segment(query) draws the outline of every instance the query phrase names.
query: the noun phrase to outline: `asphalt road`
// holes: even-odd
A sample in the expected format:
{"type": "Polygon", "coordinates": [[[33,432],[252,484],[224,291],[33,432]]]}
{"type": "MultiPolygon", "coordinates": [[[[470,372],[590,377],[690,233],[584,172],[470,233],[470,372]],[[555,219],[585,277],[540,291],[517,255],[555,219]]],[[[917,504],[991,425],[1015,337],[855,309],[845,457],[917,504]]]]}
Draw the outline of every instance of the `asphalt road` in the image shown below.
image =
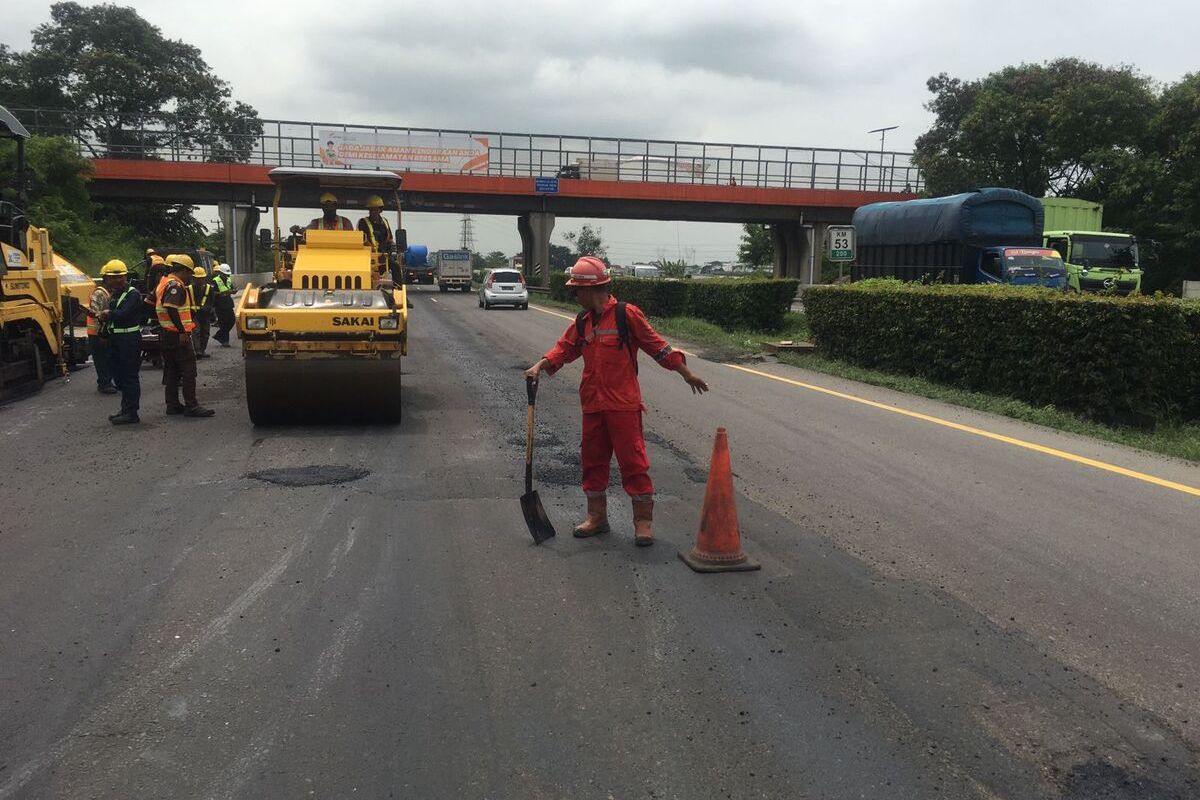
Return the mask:
{"type": "Polygon", "coordinates": [[[202,365],[201,399],[219,413],[208,421],[164,417],[156,374],[144,371],[143,426],[113,430],[104,419],[116,403],[95,393],[89,372],[0,410],[7,476],[0,528],[0,800],[12,798],[1073,798],[1200,798],[1200,499],[1196,466],[773,364],[730,365],[690,359],[714,390],[702,398],[643,358],[646,426],[658,496],[656,547],[634,549],[628,504],[614,494],[614,534],[582,543],[568,534],[579,515],[577,365],[541,385],[536,477],[560,537],[533,548],[519,510],[525,398],[521,372],[569,323],[554,311],[477,310],[473,296],[415,293],[402,425],[395,428],[254,429],[244,415],[240,351],[220,350],[202,365]],[[714,428],[729,428],[745,549],[764,564],[758,573],[694,575],[675,556],[693,543],[714,428]]]}

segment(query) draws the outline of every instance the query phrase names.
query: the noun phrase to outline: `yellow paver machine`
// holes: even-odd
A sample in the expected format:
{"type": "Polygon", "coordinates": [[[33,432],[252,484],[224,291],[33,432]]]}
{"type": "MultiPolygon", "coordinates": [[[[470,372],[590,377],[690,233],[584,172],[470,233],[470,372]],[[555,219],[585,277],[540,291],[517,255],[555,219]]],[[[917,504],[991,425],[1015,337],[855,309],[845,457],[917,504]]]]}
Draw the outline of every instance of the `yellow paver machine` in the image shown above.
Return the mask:
{"type": "MultiPolygon", "coordinates": [[[[370,194],[387,198],[396,212],[395,248],[402,252],[405,239],[400,216],[400,176],[393,172],[310,168],[277,168],[268,173],[276,188],[274,200],[274,281],[261,286],[247,285],[237,307],[237,325],[243,348],[248,411],[253,424],[400,422],[401,412],[401,357],[407,353],[408,302],[404,285],[394,285],[389,275],[389,247],[377,246],[359,230],[293,229],[290,236],[282,238],[278,219],[281,202],[316,206],[319,197],[336,191],[343,207],[359,205],[370,194]]],[[[334,217],[333,228],[346,227],[334,217]]]]}

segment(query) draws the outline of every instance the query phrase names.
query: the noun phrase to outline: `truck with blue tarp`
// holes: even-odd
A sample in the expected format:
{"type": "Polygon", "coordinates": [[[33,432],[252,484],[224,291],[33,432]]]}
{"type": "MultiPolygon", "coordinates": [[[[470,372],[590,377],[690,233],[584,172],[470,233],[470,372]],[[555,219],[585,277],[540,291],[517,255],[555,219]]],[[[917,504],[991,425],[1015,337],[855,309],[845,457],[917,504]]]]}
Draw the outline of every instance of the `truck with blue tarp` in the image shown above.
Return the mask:
{"type": "Polygon", "coordinates": [[[424,245],[410,245],[403,253],[403,266],[405,283],[410,285],[429,284],[434,284],[434,267],[429,262],[428,247],[424,245]]]}
{"type": "Polygon", "coordinates": [[[1042,242],[1044,213],[1041,201],[1017,190],[1002,188],[986,188],[950,196],[906,201],[875,203],[856,209],[853,219],[857,240],[856,260],[852,268],[852,278],[887,277],[930,283],[987,283],[1067,288],[1067,270],[1059,253],[1042,242]]]}

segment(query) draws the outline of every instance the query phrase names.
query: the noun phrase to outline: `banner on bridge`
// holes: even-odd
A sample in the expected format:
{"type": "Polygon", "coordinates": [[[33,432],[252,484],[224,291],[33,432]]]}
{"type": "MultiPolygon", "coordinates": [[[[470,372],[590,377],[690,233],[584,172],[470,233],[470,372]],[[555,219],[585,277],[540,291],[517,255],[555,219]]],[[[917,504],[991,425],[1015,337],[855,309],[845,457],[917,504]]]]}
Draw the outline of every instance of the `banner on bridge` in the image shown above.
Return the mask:
{"type": "Polygon", "coordinates": [[[341,166],[423,172],[436,171],[473,173],[487,171],[489,164],[488,138],[456,134],[436,136],[432,135],[401,134],[365,131],[323,130],[318,132],[319,137],[318,147],[322,165],[333,167],[341,166]]]}

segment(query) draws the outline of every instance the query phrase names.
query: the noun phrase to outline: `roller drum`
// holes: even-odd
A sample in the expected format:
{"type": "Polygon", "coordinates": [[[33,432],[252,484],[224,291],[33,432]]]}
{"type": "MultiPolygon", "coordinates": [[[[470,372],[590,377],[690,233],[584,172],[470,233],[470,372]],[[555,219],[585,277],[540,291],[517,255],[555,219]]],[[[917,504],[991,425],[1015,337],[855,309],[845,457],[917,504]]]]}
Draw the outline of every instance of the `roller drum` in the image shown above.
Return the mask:
{"type": "Polygon", "coordinates": [[[256,425],[302,424],[316,422],[339,424],[395,424],[401,420],[401,358],[301,357],[252,356],[248,354],[245,362],[247,403],[250,419],[256,425]]]}

